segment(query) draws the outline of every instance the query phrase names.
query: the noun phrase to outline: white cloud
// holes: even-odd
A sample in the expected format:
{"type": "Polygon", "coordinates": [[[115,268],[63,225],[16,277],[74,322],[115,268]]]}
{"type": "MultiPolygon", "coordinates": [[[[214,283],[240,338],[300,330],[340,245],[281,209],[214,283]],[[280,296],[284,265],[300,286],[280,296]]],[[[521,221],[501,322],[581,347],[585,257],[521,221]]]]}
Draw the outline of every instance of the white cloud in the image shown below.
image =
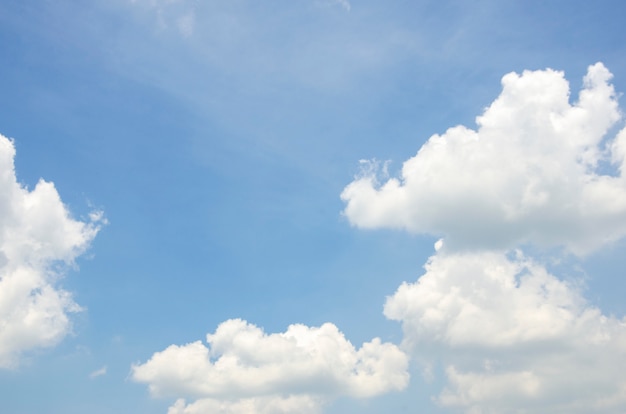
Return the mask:
{"type": "Polygon", "coordinates": [[[402,346],[423,366],[426,378],[432,377],[440,365],[445,371],[446,383],[435,400],[441,405],[471,413],[624,413],[626,406],[626,320],[605,315],[585,300],[578,286],[550,274],[545,267],[512,248],[526,243],[546,247],[563,247],[576,254],[585,254],[626,235],[626,128],[611,136],[606,136],[621,118],[609,71],[600,63],[590,66],[576,104],[570,103],[569,86],[562,73],[550,70],[504,75],[502,93],[477,120],[477,131],[459,125],[429,139],[414,157],[404,163],[400,178],[389,178],[387,170],[376,162],[366,163],[362,175],[345,188],[341,198],[348,203],[344,212],[352,224],[362,227],[389,227],[445,236],[434,244],[436,252],[425,265],[426,272],[414,283],[403,283],[385,304],[385,316],[402,324],[404,335],[402,346]]]}
{"type": "Polygon", "coordinates": [[[83,253],[97,233],[102,216],[94,212],[90,221],[83,222],[73,219],[64,205],[52,183],[40,180],[32,191],[17,183],[14,168],[15,149],[12,141],[0,134],[0,368],[10,368],[16,366],[22,353],[31,349],[56,345],[70,330],[69,313],[76,312],[81,309],[72,299],[69,293],[57,287],[57,281],[62,275],[63,266],[71,266],[77,256],[83,253]]]}
{"type": "Polygon", "coordinates": [[[101,376],[106,375],[107,371],[107,367],[105,366],[101,367],[101,368],[90,373],[89,378],[93,379],[101,376]]]}
{"type": "Polygon", "coordinates": [[[346,0],[315,0],[314,4],[319,7],[326,7],[324,8],[333,7],[340,7],[346,11],[346,12],[350,12],[351,8],[351,4],[350,1],[346,0]]]}
{"type": "Polygon", "coordinates": [[[153,396],[171,396],[200,398],[194,403],[186,406],[181,399],[170,409],[170,413],[225,412],[238,412],[239,407],[251,407],[244,412],[280,413],[318,412],[323,403],[339,396],[365,398],[404,388],[408,384],[407,356],[393,344],[383,343],[377,338],[364,344],[357,350],[333,324],[327,323],[319,327],[309,327],[298,324],[289,326],[284,333],[266,334],[259,328],[242,320],[234,319],[221,323],[213,334],[207,335],[208,347],[199,341],[181,346],[173,345],[163,351],[155,353],[148,362],[131,367],[134,381],[147,383],[153,396]],[[205,407],[222,407],[217,412],[205,407]]]}
{"type": "Polygon", "coordinates": [[[349,1],[347,0],[336,0],[337,3],[343,8],[347,11],[350,11],[351,9],[351,5],[349,1]]]}
{"type": "Polygon", "coordinates": [[[177,26],[180,33],[186,37],[190,37],[193,33],[195,22],[195,15],[193,12],[189,12],[182,16],[177,19],[177,26]]]}
{"type": "Polygon", "coordinates": [[[385,316],[402,323],[404,334],[403,346],[431,372],[435,362],[441,363],[446,369],[447,385],[436,400],[444,406],[460,407],[470,412],[497,413],[510,412],[539,413],[552,412],[575,413],[595,412],[620,413],[626,409],[626,321],[606,315],[586,302],[576,286],[561,280],[547,272],[545,268],[518,253],[509,255],[493,252],[449,254],[438,252],[425,265],[426,273],[414,284],[403,283],[385,305],[385,316]]]}
{"type": "Polygon", "coordinates": [[[342,8],[348,13],[351,9],[351,4],[349,0],[316,0],[316,2],[315,3],[321,6],[325,6],[327,7],[334,6],[334,7],[338,6],[342,8]]]}
{"type": "Polygon", "coordinates": [[[184,399],[177,400],[175,404],[169,408],[168,414],[239,414],[243,413],[250,414],[315,414],[319,413],[324,404],[325,400],[305,395],[300,395],[296,396],[279,397],[275,396],[251,398],[246,398],[235,401],[228,401],[206,398],[198,400],[191,404],[187,404],[184,399]]]}
{"type": "Polygon", "coordinates": [[[384,183],[379,183],[375,172],[367,171],[345,188],[340,197],[347,203],[344,213],[353,225],[366,228],[390,227],[444,236],[448,249],[509,248],[525,242],[548,246],[564,246],[574,253],[586,253],[626,234],[626,177],[623,173],[626,153],[626,130],[621,131],[615,140],[605,135],[619,121],[620,114],[613,86],[609,82],[612,76],[602,63],[590,66],[576,104],[569,102],[569,86],[562,72],[550,70],[526,71],[521,75],[510,73],[502,78],[502,94],[477,118],[478,130],[460,126],[451,128],[442,135],[434,135],[422,146],[416,155],[405,162],[399,178],[382,178],[384,183]],[[602,174],[600,167],[609,161],[620,169],[615,175],[602,174]]]}
{"type": "Polygon", "coordinates": [[[174,26],[182,36],[189,37],[193,35],[195,20],[195,2],[187,0],[131,0],[131,3],[137,7],[142,7],[155,15],[157,27],[161,30],[168,30],[174,26]]]}

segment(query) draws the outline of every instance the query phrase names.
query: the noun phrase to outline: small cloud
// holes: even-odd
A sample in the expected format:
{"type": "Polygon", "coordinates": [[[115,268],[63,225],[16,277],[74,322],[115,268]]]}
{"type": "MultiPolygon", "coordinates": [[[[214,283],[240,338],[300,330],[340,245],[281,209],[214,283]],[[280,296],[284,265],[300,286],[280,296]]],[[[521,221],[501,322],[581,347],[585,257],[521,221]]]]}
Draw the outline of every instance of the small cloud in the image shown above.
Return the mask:
{"type": "Polygon", "coordinates": [[[190,12],[182,16],[177,19],[177,25],[179,30],[182,35],[186,37],[190,37],[193,33],[195,20],[195,16],[193,12],[190,12]]]}
{"type": "Polygon", "coordinates": [[[351,9],[351,5],[349,1],[347,0],[336,0],[336,3],[340,5],[342,7],[347,11],[350,11],[351,9]]]}
{"type": "Polygon", "coordinates": [[[319,0],[314,3],[318,6],[330,8],[334,7],[339,6],[348,12],[351,10],[351,5],[349,1],[347,0],[319,0]]]}
{"type": "Polygon", "coordinates": [[[149,2],[145,1],[131,0],[136,7],[141,7],[149,13],[154,13],[156,24],[159,30],[168,30],[175,27],[183,37],[189,37],[193,34],[195,23],[195,10],[193,2],[184,0],[153,0],[149,2]]]}
{"type": "Polygon", "coordinates": [[[89,373],[89,378],[92,379],[102,376],[104,376],[107,372],[107,366],[104,366],[99,369],[94,371],[90,374],[89,373]]]}
{"type": "Polygon", "coordinates": [[[443,239],[440,239],[435,242],[434,247],[435,250],[438,251],[443,247],[443,239]]]}
{"type": "Polygon", "coordinates": [[[107,219],[104,215],[104,211],[100,210],[95,210],[89,213],[89,218],[92,223],[98,223],[102,225],[106,225],[108,224],[108,220],[107,219]]]}

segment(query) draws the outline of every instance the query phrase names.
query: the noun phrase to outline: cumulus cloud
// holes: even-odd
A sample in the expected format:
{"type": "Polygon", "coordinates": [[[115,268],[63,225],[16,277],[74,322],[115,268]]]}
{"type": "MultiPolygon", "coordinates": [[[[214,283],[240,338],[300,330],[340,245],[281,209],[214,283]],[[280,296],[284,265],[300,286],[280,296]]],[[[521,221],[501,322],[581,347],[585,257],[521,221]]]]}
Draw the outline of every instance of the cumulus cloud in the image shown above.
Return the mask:
{"type": "Polygon", "coordinates": [[[522,253],[520,246],[563,247],[574,254],[586,254],[626,235],[626,129],[619,130],[621,117],[609,71],[600,63],[590,66],[576,102],[571,104],[569,86],[562,73],[553,70],[533,71],[503,76],[501,94],[477,119],[477,130],[458,125],[441,135],[433,135],[402,168],[400,178],[390,178],[384,163],[365,162],[362,174],[344,189],[341,198],[347,203],[344,213],[353,225],[367,228],[386,227],[444,236],[435,245],[436,254],[427,261],[424,274],[414,283],[403,283],[385,304],[384,313],[390,319],[401,322],[404,334],[402,347],[420,363],[428,379],[441,370],[446,380],[435,401],[440,405],[470,413],[623,413],[626,409],[626,319],[607,315],[584,299],[579,284],[552,275],[545,266],[522,253]]]}
{"type": "Polygon", "coordinates": [[[57,286],[64,267],[73,265],[76,258],[83,253],[97,233],[103,220],[101,213],[93,213],[88,221],[73,220],[52,183],[40,180],[32,191],[17,183],[14,166],[15,149],[12,141],[0,134],[0,368],[8,368],[17,366],[21,353],[35,348],[52,346],[59,342],[70,330],[69,314],[80,310],[70,294],[57,286]]]}
{"type": "Polygon", "coordinates": [[[275,396],[252,398],[245,398],[234,401],[222,400],[206,398],[200,399],[190,404],[186,404],[185,399],[178,399],[174,405],[169,408],[168,414],[242,414],[240,413],[252,414],[318,414],[326,400],[305,395],[292,396],[285,397],[275,396]]]}
{"type": "Polygon", "coordinates": [[[344,213],[352,224],[364,228],[388,227],[445,236],[447,248],[463,250],[481,248],[510,248],[525,242],[546,246],[563,246],[577,254],[587,253],[626,234],[626,177],[623,172],[626,159],[626,131],[622,130],[615,138],[606,135],[621,120],[615,91],[610,82],[612,75],[600,62],[589,67],[576,102],[571,104],[569,86],[562,72],[551,70],[525,71],[521,74],[511,73],[502,77],[502,93],[476,120],[477,130],[462,126],[452,127],[442,135],[433,135],[415,155],[404,163],[399,178],[378,177],[376,171],[367,170],[344,189],[340,197],[347,203],[344,213]],[[615,173],[606,173],[611,162],[615,173]]]}
{"type": "Polygon", "coordinates": [[[180,346],[174,345],[154,354],[145,364],[132,365],[132,380],[148,384],[151,394],[158,397],[169,396],[197,398],[195,402],[187,405],[183,399],[170,408],[170,413],[230,412],[271,413],[310,413],[319,412],[323,404],[339,396],[365,398],[404,388],[408,384],[407,356],[396,346],[376,338],[356,349],[333,324],[327,323],[319,327],[310,327],[298,324],[292,325],[283,333],[267,334],[258,327],[237,318],[221,323],[213,334],[207,334],[208,347],[199,341],[180,346]]]}
{"type": "Polygon", "coordinates": [[[414,283],[405,283],[387,300],[384,312],[387,317],[401,322],[404,333],[403,345],[430,372],[436,363],[444,366],[447,384],[436,400],[443,406],[460,407],[471,412],[580,413],[593,412],[620,413],[626,411],[626,374],[623,369],[626,364],[626,320],[605,315],[597,308],[587,303],[576,285],[562,280],[551,274],[542,266],[518,252],[508,254],[496,252],[450,253],[437,252],[425,266],[426,272],[414,283]]]}

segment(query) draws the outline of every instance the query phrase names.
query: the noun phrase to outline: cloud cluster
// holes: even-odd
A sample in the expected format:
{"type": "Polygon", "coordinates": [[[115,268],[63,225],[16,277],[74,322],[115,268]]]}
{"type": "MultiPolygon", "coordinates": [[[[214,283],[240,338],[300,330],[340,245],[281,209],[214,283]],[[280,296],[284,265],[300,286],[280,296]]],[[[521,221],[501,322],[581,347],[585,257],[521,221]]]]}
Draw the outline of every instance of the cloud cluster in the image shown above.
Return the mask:
{"type": "Polygon", "coordinates": [[[569,86],[562,72],[550,70],[508,74],[502,78],[502,93],[477,119],[477,131],[460,125],[450,129],[442,135],[434,135],[422,146],[416,155],[405,162],[399,178],[390,178],[380,184],[375,170],[370,169],[346,187],[340,197],[347,203],[344,213],[352,224],[364,228],[388,227],[445,236],[447,246],[457,249],[510,248],[523,243],[533,243],[544,246],[563,246],[576,253],[585,253],[626,235],[626,178],[623,174],[626,151],[626,132],[622,131],[614,140],[605,135],[621,119],[614,88],[609,82],[612,76],[602,63],[590,66],[576,103],[570,103],[569,86]],[[615,174],[604,173],[609,162],[618,168],[615,174]]]}
{"type": "Polygon", "coordinates": [[[576,286],[558,279],[539,264],[517,252],[509,255],[494,252],[439,254],[431,257],[425,267],[426,271],[415,283],[401,285],[395,294],[387,299],[384,315],[403,324],[404,346],[429,369],[434,361],[440,361],[445,367],[448,385],[437,398],[442,405],[466,407],[478,411],[487,407],[494,412],[513,412],[515,408],[525,407],[528,412],[594,412],[601,408],[603,412],[622,412],[626,407],[626,374],[622,368],[626,365],[626,320],[604,315],[601,311],[587,303],[576,286]]]}
{"type": "Polygon", "coordinates": [[[73,301],[69,293],[56,286],[64,266],[72,265],[77,257],[83,253],[97,233],[103,216],[95,212],[86,223],[72,218],[52,183],[40,180],[32,191],[17,183],[14,166],[15,149],[12,141],[0,134],[0,368],[16,367],[22,352],[36,348],[52,346],[60,341],[70,330],[69,313],[79,311],[80,307],[73,301]]]}
{"type": "Polygon", "coordinates": [[[449,129],[444,135],[434,135],[403,165],[400,178],[388,178],[385,164],[382,170],[374,163],[367,163],[363,174],[346,187],[341,196],[347,204],[343,214],[356,226],[368,228],[386,227],[444,236],[435,245],[436,254],[427,261],[424,274],[414,283],[403,283],[385,304],[385,316],[402,324],[404,335],[402,346],[422,365],[428,378],[443,368],[446,384],[435,399],[440,405],[472,413],[585,413],[589,412],[622,413],[626,410],[626,320],[608,316],[585,300],[575,282],[562,280],[522,252],[519,247],[557,247],[576,254],[587,254],[626,235],[626,128],[611,136],[621,118],[610,72],[600,63],[590,66],[577,102],[570,103],[569,85],[561,72],[546,70],[504,75],[501,95],[477,118],[478,130],[460,126],[449,129]]]}
{"type": "Polygon", "coordinates": [[[203,342],[173,345],[132,367],[132,380],[147,384],[154,397],[178,397],[168,414],[233,413],[319,413],[327,403],[340,396],[366,398],[407,387],[407,352],[432,376],[441,368],[447,381],[434,400],[440,405],[471,413],[624,412],[626,404],[626,324],[626,320],[606,315],[586,301],[575,282],[562,280],[520,250],[520,246],[560,247],[577,254],[586,254],[626,235],[626,128],[610,137],[621,117],[609,71],[600,63],[590,66],[577,101],[570,104],[569,86],[562,72],[547,70],[505,75],[501,95],[477,118],[478,130],[460,126],[430,138],[414,157],[404,163],[400,178],[387,178],[379,184],[380,170],[368,163],[366,172],[345,188],[341,196],[347,204],[343,214],[356,226],[399,228],[444,236],[416,283],[405,283],[385,302],[385,316],[402,324],[404,338],[401,347],[375,339],[356,349],[332,323],[316,328],[292,324],[284,333],[266,334],[258,327],[237,319],[225,321],[203,342]]]}
{"type": "Polygon", "coordinates": [[[173,345],[163,351],[155,353],[148,362],[132,366],[132,380],[147,383],[153,396],[182,396],[199,399],[188,406],[183,399],[170,408],[170,413],[203,413],[208,412],[233,413],[238,412],[261,413],[319,413],[323,404],[339,396],[358,398],[372,397],[390,391],[403,389],[408,383],[408,357],[393,344],[383,343],[377,338],[356,349],[333,324],[327,323],[319,327],[292,325],[283,333],[266,334],[258,327],[237,318],[220,323],[214,334],[207,335],[208,347],[199,341],[181,346],[173,345]]]}

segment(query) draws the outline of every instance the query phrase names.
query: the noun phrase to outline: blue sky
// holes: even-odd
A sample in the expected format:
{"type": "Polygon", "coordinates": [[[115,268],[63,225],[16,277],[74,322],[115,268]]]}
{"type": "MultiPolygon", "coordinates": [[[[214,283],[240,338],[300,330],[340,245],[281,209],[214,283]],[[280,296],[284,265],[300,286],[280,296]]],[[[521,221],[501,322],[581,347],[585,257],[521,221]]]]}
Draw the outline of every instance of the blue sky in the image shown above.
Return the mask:
{"type": "Polygon", "coordinates": [[[610,367],[626,367],[625,290],[626,185],[620,177],[626,139],[619,103],[626,86],[623,2],[455,1],[390,2],[322,0],[260,2],[242,1],[143,0],[6,2],[0,4],[1,91],[0,126],[3,174],[0,300],[0,411],[11,413],[249,413],[510,412],[623,412],[626,407],[626,377],[610,367]],[[223,371],[215,367],[231,358],[240,364],[223,371]]]}

